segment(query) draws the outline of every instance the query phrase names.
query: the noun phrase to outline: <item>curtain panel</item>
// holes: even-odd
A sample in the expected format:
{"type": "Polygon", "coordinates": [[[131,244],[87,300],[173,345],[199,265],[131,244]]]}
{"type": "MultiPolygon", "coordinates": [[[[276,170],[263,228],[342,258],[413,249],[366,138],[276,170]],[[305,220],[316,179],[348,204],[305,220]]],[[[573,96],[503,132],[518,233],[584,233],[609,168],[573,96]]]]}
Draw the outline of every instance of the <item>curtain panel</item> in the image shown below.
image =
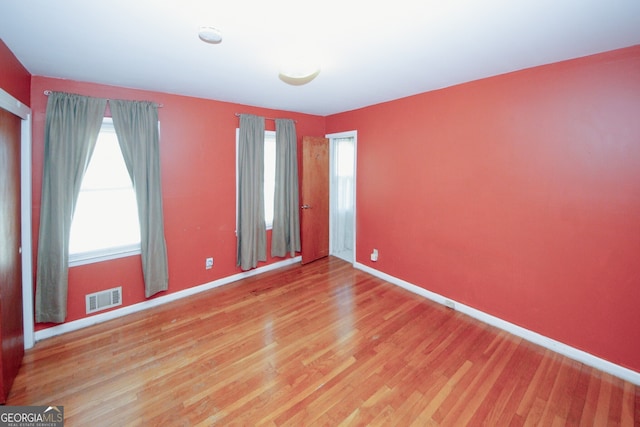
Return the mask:
{"type": "Polygon", "coordinates": [[[60,323],[64,322],[67,314],[68,259],[70,229],[76,202],[84,174],[99,134],[106,106],[107,100],[64,93],[52,92],[47,100],[45,131],[44,163],[38,248],[35,309],[36,313],[36,322],[47,322],[60,323]]]}
{"type": "Polygon", "coordinates": [[[160,164],[158,117],[157,107],[154,103],[143,101],[133,101],[111,100],[110,105],[114,126],[123,157],[134,187],[138,208],[140,226],[142,267],[145,286],[145,294],[147,298],[157,293],[168,289],[168,270],[167,253],[164,230],[160,164]]]}
{"type": "Polygon", "coordinates": [[[276,119],[276,166],[273,225],[272,230],[272,239],[271,256],[283,257],[288,253],[293,257],[295,253],[300,251],[300,225],[299,214],[297,140],[295,122],[289,119],[276,119]]]}
{"type": "Polygon", "coordinates": [[[68,267],[69,240],[72,220],[83,177],[94,149],[101,128],[106,106],[109,101],[120,148],[135,189],[140,221],[142,263],[146,297],[168,288],[168,273],[162,209],[157,105],[147,102],[109,100],[56,92],[49,94],[46,112],[44,162],[36,283],[36,322],[64,323],[67,313],[68,267]]]}
{"type": "Polygon", "coordinates": [[[265,118],[241,113],[240,118],[238,156],[238,184],[237,265],[245,271],[256,267],[259,261],[266,261],[266,230],[264,208],[264,142],[265,118]]]}

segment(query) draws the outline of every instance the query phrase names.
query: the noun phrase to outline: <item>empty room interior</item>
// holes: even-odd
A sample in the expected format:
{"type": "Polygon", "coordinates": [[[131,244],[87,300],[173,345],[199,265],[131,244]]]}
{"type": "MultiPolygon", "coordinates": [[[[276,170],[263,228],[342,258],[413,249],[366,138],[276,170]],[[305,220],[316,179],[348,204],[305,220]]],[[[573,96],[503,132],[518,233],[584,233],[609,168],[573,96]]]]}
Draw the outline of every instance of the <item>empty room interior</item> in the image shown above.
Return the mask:
{"type": "Polygon", "coordinates": [[[0,368],[3,414],[15,407],[54,408],[67,425],[595,425],[640,426],[640,3],[634,0],[485,1],[303,2],[288,1],[94,2],[33,0],[0,3],[0,368]]]}

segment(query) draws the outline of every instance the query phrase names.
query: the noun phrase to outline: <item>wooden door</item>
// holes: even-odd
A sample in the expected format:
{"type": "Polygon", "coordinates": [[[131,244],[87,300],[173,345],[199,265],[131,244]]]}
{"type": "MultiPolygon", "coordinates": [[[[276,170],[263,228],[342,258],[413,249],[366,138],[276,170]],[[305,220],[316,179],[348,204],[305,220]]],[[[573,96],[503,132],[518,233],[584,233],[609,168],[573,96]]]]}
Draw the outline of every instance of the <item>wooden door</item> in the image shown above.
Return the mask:
{"type": "Polygon", "coordinates": [[[24,352],[23,318],[22,311],[21,244],[20,171],[20,161],[21,119],[6,110],[0,109],[0,366],[0,403],[5,403],[12,384],[20,366],[24,352]]]}
{"type": "Polygon", "coordinates": [[[301,197],[301,241],[302,263],[305,264],[324,257],[328,256],[329,252],[329,140],[325,138],[304,136],[302,140],[302,174],[301,197]]]}

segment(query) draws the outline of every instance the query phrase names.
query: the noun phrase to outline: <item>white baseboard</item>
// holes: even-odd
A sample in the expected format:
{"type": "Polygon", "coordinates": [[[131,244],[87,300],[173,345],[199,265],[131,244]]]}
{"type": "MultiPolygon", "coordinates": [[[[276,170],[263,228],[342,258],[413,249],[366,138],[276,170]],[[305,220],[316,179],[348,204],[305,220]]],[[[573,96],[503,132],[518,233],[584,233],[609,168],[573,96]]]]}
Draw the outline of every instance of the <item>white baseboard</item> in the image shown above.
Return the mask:
{"type": "MultiPolygon", "coordinates": [[[[360,263],[354,263],[354,267],[381,279],[440,304],[448,306],[469,316],[476,319],[575,360],[640,386],[640,373],[613,363],[509,322],[453,300],[372,268],[360,263]]],[[[240,273],[150,300],[145,301],[129,306],[41,330],[35,332],[35,342],[114,319],[174,301],[246,278],[269,271],[300,262],[302,257],[298,256],[245,272],[240,273]]]]}
{"type": "Polygon", "coordinates": [[[640,386],[640,373],[605,360],[593,355],[514,324],[471,307],[452,300],[436,293],[427,290],[423,288],[377,270],[360,263],[355,263],[354,267],[395,285],[440,304],[450,307],[485,323],[491,325],[543,347],[627,381],[640,386]]]}
{"type": "Polygon", "coordinates": [[[291,258],[244,272],[240,273],[170,294],[100,314],[62,324],[41,330],[35,332],[35,342],[107,321],[174,301],[246,278],[297,263],[301,262],[301,256],[296,257],[291,258]]]}

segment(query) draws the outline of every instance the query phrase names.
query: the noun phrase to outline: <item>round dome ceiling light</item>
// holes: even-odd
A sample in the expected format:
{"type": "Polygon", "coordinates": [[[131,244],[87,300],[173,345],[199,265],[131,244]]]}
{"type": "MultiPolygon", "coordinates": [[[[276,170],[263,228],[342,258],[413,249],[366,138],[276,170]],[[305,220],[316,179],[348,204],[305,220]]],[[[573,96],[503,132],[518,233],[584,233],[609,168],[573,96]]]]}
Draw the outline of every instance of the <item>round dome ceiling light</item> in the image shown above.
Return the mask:
{"type": "Polygon", "coordinates": [[[297,86],[306,84],[312,81],[320,72],[320,68],[318,64],[311,61],[294,59],[289,61],[280,68],[279,77],[282,81],[288,84],[297,86]]]}
{"type": "Polygon", "coordinates": [[[198,35],[201,40],[207,43],[214,44],[219,44],[222,40],[222,36],[220,30],[214,27],[210,26],[201,26],[199,29],[198,35]]]}
{"type": "Polygon", "coordinates": [[[279,73],[279,78],[284,82],[288,84],[298,86],[306,84],[312,81],[319,73],[321,69],[317,69],[317,70],[310,74],[306,75],[288,75],[283,73],[279,73]]]}

